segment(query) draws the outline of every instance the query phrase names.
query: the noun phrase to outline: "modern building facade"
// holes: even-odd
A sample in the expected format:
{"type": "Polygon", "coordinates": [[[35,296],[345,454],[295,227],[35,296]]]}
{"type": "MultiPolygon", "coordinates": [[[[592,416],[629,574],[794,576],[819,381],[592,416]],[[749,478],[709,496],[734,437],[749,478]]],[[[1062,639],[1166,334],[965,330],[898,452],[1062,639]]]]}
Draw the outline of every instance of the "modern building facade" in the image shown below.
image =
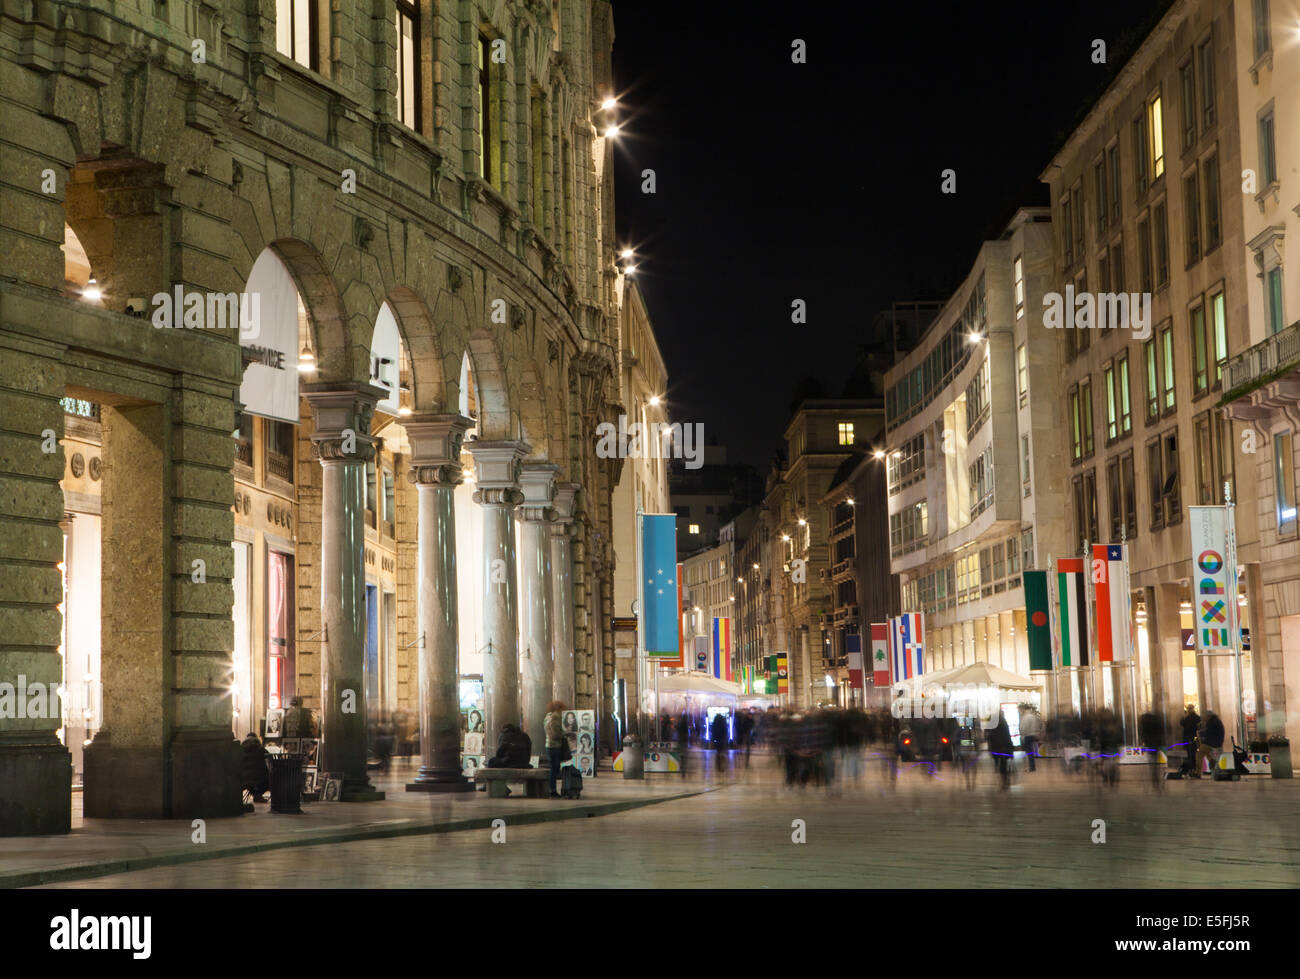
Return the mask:
{"type": "Polygon", "coordinates": [[[1300,462],[1300,276],[1285,261],[1286,243],[1300,238],[1300,130],[1295,113],[1300,112],[1300,60],[1296,56],[1294,11],[1276,0],[1234,5],[1235,86],[1241,145],[1245,307],[1250,347],[1232,352],[1223,370],[1223,403],[1236,431],[1233,451],[1243,471],[1252,469],[1256,478],[1256,497],[1239,496],[1240,511],[1254,509],[1259,533],[1259,570],[1263,612],[1252,637],[1259,691],[1256,705],[1261,731],[1300,743],[1300,532],[1297,520],[1296,475],[1300,462]]]}
{"type": "MultiPolygon", "coordinates": [[[[1136,706],[1176,719],[1188,702],[1219,713],[1229,731],[1236,730],[1238,712],[1231,656],[1197,656],[1185,641],[1192,631],[1193,570],[1186,506],[1244,500],[1235,512],[1241,587],[1235,599],[1255,647],[1243,657],[1249,706],[1260,687],[1259,663],[1269,654],[1257,623],[1263,606],[1256,466],[1236,452],[1242,429],[1219,408],[1229,359],[1251,346],[1250,296],[1260,288],[1246,275],[1248,245],[1237,200],[1243,168],[1242,133],[1256,122],[1242,118],[1236,88],[1251,84],[1240,61],[1242,13],[1252,5],[1213,0],[1176,1],[1056,154],[1041,179],[1050,186],[1057,258],[1053,290],[1081,295],[1123,292],[1151,306],[1149,317],[1116,328],[1056,330],[1064,368],[1057,382],[1066,399],[1069,439],[1064,465],[1069,503],[1069,555],[1081,555],[1085,544],[1127,541],[1130,546],[1131,598],[1137,642],[1135,671],[1101,669],[1097,700],[1123,707],[1136,692],[1136,706]]],[[[1255,730],[1256,714],[1246,710],[1247,734],[1255,730]]]]}
{"type": "Polygon", "coordinates": [[[1042,297],[1052,283],[1053,247],[1048,210],[1026,207],[1018,211],[999,239],[984,243],[966,279],[916,344],[887,375],[886,406],[888,437],[885,459],[890,567],[900,578],[900,612],[924,612],[926,673],[983,661],[1027,677],[1028,663],[1022,574],[1065,548],[1060,449],[1063,414],[1060,404],[1058,349],[1054,336],[1041,327],[1042,297]]]}
{"type": "Polygon", "coordinates": [[[375,798],[365,774],[367,719],[391,707],[416,715],[422,748],[417,790],[461,790],[458,697],[480,678],[490,743],[503,721],[522,722],[539,744],[542,705],[553,696],[599,711],[607,734],[613,666],[613,498],[620,462],[596,456],[596,427],[619,402],[620,291],[613,236],[610,119],[612,15],[604,0],[542,4],[393,4],[388,16],[285,0],[255,9],[194,1],[77,19],[59,5],[28,7],[2,17],[4,120],[15,165],[0,188],[0,236],[8,272],[0,287],[3,430],[0,571],[9,583],[0,625],[0,677],[85,689],[55,718],[0,718],[0,834],[66,832],[74,763],[84,774],[86,815],[116,817],[216,817],[240,812],[238,737],[273,703],[299,697],[322,712],[322,766],[345,774],[345,799],[375,798]]]}

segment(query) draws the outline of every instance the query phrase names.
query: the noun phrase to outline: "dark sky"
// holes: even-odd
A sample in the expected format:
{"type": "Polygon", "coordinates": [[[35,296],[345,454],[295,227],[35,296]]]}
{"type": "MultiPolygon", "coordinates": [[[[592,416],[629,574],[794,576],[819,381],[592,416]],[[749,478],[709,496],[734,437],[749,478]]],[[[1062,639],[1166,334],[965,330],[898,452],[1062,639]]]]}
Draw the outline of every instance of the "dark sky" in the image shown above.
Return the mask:
{"type": "Polygon", "coordinates": [[[617,233],[638,251],[638,275],[667,365],[672,420],[704,423],[706,439],[728,445],[730,458],[765,468],[782,435],[794,386],[804,376],[817,376],[838,396],[873,314],[897,299],[946,298],[966,275],[982,241],[999,233],[1017,206],[1047,204],[1046,186],[1037,181],[1053,152],[1148,28],[1168,0],[1012,0],[996,3],[901,3],[886,15],[877,2],[778,4],[615,0],[614,64],[623,132],[616,150],[617,233]],[[956,170],[957,194],[940,194],[940,172],[956,170]],[[790,323],[791,301],[807,301],[807,325],[790,323]],[[657,194],[641,194],[642,169],[656,170],[657,194]],[[790,62],[794,38],[807,41],[807,64],[790,62]],[[1095,37],[1107,41],[1107,65],[1090,60],[1095,37]]]}

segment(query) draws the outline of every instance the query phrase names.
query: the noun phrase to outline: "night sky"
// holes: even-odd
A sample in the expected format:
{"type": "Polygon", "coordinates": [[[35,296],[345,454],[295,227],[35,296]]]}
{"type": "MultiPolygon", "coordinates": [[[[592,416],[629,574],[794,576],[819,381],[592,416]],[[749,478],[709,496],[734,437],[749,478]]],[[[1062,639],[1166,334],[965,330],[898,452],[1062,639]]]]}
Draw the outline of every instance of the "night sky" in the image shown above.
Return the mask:
{"type": "Polygon", "coordinates": [[[1047,205],[1046,187],[1037,180],[1055,150],[1158,17],[1168,0],[1128,0],[897,4],[889,15],[875,2],[706,4],[673,0],[615,2],[614,65],[622,131],[615,153],[618,238],[637,249],[638,276],[667,365],[672,420],[704,424],[706,439],[728,445],[729,459],[766,468],[786,423],[795,386],[802,377],[816,376],[838,396],[873,315],[896,300],[947,298],[972,265],[981,242],[998,234],[1019,205],[1047,205]],[[940,194],[940,172],[956,169],[957,194],[940,194]],[[807,325],[791,324],[791,301],[807,300],[807,325]],[[1107,41],[1107,65],[1091,62],[1093,38],[1107,41]],[[657,194],[641,194],[642,169],[656,171],[657,194]],[[807,41],[807,64],[790,62],[794,38],[807,41]]]}

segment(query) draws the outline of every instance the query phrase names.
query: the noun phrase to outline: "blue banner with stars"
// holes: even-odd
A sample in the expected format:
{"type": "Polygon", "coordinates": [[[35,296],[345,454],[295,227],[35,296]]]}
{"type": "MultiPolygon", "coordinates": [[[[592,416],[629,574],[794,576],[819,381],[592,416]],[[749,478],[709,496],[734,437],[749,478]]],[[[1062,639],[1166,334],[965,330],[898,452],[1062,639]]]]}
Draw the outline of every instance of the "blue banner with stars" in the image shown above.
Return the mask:
{"type": "Polygon", "coordinates": [[[676,542],[676,514],[643,514],[642,518],[641,541],[641,557],[643,606],[641,619],[645,634],[645,653],[647,657],[676,657],[680,654],[678,618],[680,613],[678,596],[676,542]]]}

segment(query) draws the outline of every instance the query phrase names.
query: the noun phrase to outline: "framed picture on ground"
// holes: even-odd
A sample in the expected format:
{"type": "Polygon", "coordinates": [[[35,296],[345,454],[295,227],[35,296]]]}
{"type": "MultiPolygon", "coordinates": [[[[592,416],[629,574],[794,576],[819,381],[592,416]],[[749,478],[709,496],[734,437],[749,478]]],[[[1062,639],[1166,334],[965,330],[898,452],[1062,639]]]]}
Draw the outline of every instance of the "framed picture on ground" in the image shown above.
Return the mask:
{"type": "Polygon", "coordinates": [[[265,736],[268,738],[280,738],[282,734],[283,722],[285,711],[281,708],[274,708],[267,711],[265,736]]]}
{"type": "Polygon", "coordinates": [[[310,767],[315,768],[318,764],[319,748],[320,743],[319,739],[301,739],[299,750],[303,758],[304,767],[310,767]]]}
{"type": "Polygon", "coordinates": [[[483,755],[465,754],[462,759],[462,772],[465,777],[469,779],[475,778],[476,772],[483,764],[483,755]]]}
{"type": "Polygon", "coordinates": [[[325,802],[336,802],[340,801],[343,776],[333,773],[317,777],[323,780],[323,786],[320,801],[325,802]]]}
{"type": "Polygon", "coordinates": [[[305,768],[303,774],[303,794],[313,794],[317,792],[317,777],[318,773],[316,768],[305,768]]]}

